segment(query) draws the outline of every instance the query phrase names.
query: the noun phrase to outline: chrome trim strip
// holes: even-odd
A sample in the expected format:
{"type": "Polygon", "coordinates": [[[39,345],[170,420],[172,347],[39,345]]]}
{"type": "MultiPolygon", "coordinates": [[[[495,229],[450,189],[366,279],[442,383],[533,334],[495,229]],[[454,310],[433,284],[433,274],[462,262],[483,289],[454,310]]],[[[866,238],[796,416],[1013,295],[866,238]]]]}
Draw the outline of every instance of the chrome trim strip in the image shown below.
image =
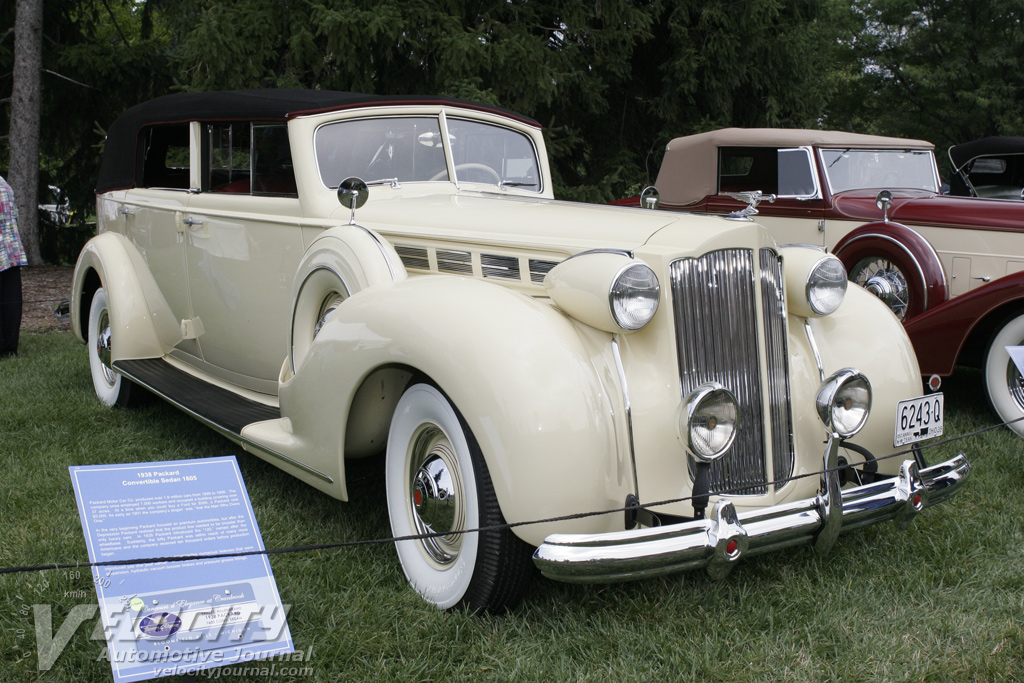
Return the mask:
{"type": "Polygon", "coordinates": [[[451,147],[451,141],[447,123],[447,118],[446,111],[443,107],[439,112],[438,116],[442,135],[442,143],[446,158],[446,165],[448,169],[449,176],[449,181],[453,182],[457,191],[461,189],[459,183],[454,161],[454,152],[451,147]]]}
{"type": "Polygon", "coordinates": [[[610,249],[601,248],[599,249],[593,249],[580,252],[572,255],[564,260],[567,261],[579,257],[592,254],[616,254],[625,256],[631,259],[634,258],[634,252],[630,250],[610,249]]]}
{"type": "Polygon", "coordinates": [[[611,345],[616,368],[619,377],[626,417],[628,437],[634,484],[634,492],[639,500],[639,482],[637,472],[633,425],[632,420],[631,405],[626,376],[622,362],[618,339],[618,333],[612,336],[611,345]]]}
{"type": "Polygon", "coordinates": [[[368,234],[377,246],[387,265],[393,282],[397,282],[398,278],[397,274],[390,259],[382,241],[374,232],[363,226],[356,224],[352,224],[352,227],[355,227],[363,231],[368,234]]]}
{"type": "Polygon", "coordinates": [[[805,332],[814,358],[819,371],[819,381],[824,383],[825,377],[825,373],[819,350],[812,330],[808,320],[804,320],[804,326],[805,332]]]}
{"type": "Polygon", "coordinates": [[[780,482],[792,474],[795,464],[791,394],[789,378],[788,321],[782,258],[774,249],[762,248],[760,252],[762,315],[764,322],[766,359],[768,371],[768,390],[773,471],[772,479],[781,483],[775,484],[775,491],[785,487],[785,482],[780,482]]]}
{"type": "MultiPolygon", "coordinates": [[[[717,502],[710,518],[665,526],[595,534],[555,534],[548,536],[534,554],[534,563],[547,578],[574,583],[599,583],[638,580],[691,568],[706,567],[713,576],[724,577],[739,558],[802,544],[814,543],[825,527],[828,515],[820,496],[737,514],[730,500],[722,499],[717,502]]],[[[920,510],[937,504],[955,495],[969,477],[971,469],[964,453],[947,461],[920,471],[913,459],[904,461],[897,477],[841,491],[841,505],[835,506],[840,532],[891,519],[904,528],[920,510]]]]}

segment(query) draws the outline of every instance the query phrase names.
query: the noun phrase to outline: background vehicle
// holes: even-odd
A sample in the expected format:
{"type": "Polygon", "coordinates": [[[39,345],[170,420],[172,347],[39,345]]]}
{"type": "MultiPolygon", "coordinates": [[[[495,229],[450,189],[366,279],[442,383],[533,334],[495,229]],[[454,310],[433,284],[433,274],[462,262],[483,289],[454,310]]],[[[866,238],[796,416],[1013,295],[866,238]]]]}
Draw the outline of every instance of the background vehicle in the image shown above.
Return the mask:
{"type": "MultiPolygon", "coordinates": [[[[881,298],[907,327],[925,376],[949,376],[958,364],[983,368],[990,401],[1001,419],[1008,422],[1024,418],[1024,381],[1004,347],[1024,344],[1024,203],[942,195],[932,144],[923,141],[816,130],[762,129],[725,129],[671,140],[656,182],[662,209],[723,214],[743,210],[751,200],[756,204],[757,220],[771,231],[779,243],[821,244],[841,259],[851,279],[881,298]]],[[[1024,435],[1023,421],[1010,426],[1024,435]]],[[[640,205],[635,197],[618,203],[640,205]]]]}
{"type": "Polygon", "coordinates": [[[950,193],[954,195],[1019,200],[1024,198],[1024,137],[996,136],[951,146],[948,153],[953,169],[953,174],[950,179],[950,193]]]}
{"type": "Polygon", "coordinates": [[[400,562],[412,586],[432,605],[498,611],[518,601],[535,562],[547,576],[566,581],[629,580],[702,565],[722,577],[740,557],[802,542],[827,552],[842,529],[893,518],[902,523],[956,492],[970,471],[963,455],[939,464],[882,457],[942,431],[942,397],[920,395],[919,370],[906,332],[876,298],[848,284],[841,263],[814,247],[779,248],[765,229],[753,222],[554,202],[542,135],[535,122],[505,110],[447,99],[275,90],[171,95],[130,109],[110,127],[96,192],[100,232],[79,257],[74,279],[72,328],[88,347],[95,393],[109,406],[128,404],[141,384],[254,453],[337,499],[347,500],[346,463],[353,458],[384,457],[388,508],[400,562]]]}

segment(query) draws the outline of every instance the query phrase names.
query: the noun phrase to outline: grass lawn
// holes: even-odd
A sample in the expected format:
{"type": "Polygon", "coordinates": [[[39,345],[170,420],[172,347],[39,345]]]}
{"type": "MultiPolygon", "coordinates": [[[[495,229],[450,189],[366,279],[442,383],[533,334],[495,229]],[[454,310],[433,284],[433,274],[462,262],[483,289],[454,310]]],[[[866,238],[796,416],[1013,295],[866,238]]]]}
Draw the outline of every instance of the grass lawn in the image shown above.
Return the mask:
{"type": "MultiPolygon", "coordinates": [[[[292,605],[289,622],[297,649],[313,653],[295,676],[278,671],[267,677],[234,675],[234,680],[371,681],[956,681],[1020,680],[1024,675],[1024,442],[1003,427],[927,451],[931,463],[965,450],[974,468],[972,478],[957,497],[919,516],[906,533],[889,523],[842,536],[829,556],[818,559],[808,547],[745,560],[725,581],[715,582],[701,571],[637,583],[590,587],[559,584],[537,576],[521,608],[506,616],[486,618],[437,611],[424,603],[406,585],[391,545],[377,545],[273,556],[271,561],[283,601],[292,605]]],[[[169,460],[236,454],[267,548],[384,537],[389,534],[381,477],[375,468],[365,468],[348,504],[338,502],[287,476],[160,401],[131,411],[104,409],[93,396],[85,349],[68,333],[23,335],[19,358],[0,363],[0,567],[86,561],[87,555],[68,470],[70,465],[169,460]]],[[[92,619],[79,627],[49,671],[38,673],[33,605],[50,605],[55,633],[76,605],[96,605],[89,570],[0,575],[0,681],[110,681],[112,675],[92,619]]],[[[946,383],[946,437],[964,435],[994,423],[977,373],[965,372],[946,383]]]]}

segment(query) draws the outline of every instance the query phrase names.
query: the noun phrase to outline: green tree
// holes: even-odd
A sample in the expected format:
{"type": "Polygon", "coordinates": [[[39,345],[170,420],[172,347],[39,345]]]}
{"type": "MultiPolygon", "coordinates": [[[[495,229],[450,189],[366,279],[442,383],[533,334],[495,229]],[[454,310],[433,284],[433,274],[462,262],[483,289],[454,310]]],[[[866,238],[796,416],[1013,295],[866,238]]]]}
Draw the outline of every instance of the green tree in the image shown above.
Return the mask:
{"type": "Polygon", "coordinates": [[[1024,3],[1019,0],[987,0],[967,3],[959,0],[859,0],[853,4],[859,18],[858,30],[847,42],[851,62],[859,71],[844,101],[835,102],[836,121],[857,130],[930,140],[942,150],[952,144],[992,135],[1024,135],[1024,75],[1020,67],[1024,54],[1024,3]]]}
{"type": "MultiPolygon", "coordinates": [[[[43,28],[39,147],[35,155],[39,165],[39,188],[44,198],[47,185],[59,186],[71,199],[73,221],[81,224],[93,213],[95,180],[104,129],[121,111],[139,102],[167,92],[173,84],[169,53],[169,34],[159,26],[157,12],[158,0],[139,3],[132,0],[66,0],[43,3],[43,28]]],[[[58,229],[41,219],[39,226],[42,258],[51,261],[74,259],[79,238],[88,233],[88,229],[58,229]],[[71,240],[60,249],[56,243],[71,240]]],[[[9,34],[0,35],[0,94],[7,99],[14,88],[13,55],[9,34]]],[[[0,108],[0,130],[7,132],[11,125],[11,107],[0,108]]],[[[13,9],[7,2],[0,7],[0,25],[13,21],[13,9]]],[[[0,141],[0,159],[6,159],[11,150],[8,135],[0,141]]]]}

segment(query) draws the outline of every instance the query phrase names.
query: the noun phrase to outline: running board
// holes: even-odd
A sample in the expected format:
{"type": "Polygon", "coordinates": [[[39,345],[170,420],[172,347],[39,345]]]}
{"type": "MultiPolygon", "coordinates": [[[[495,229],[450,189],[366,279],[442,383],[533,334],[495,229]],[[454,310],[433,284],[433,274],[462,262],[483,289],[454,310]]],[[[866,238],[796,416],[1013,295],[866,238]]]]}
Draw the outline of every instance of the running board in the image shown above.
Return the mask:
{"type": "Polygon", "coordinates": [[[126,360],[115,361],[112,366],[117,372],[154,393],[218,431],[239,439],[243,428],[252,423],[281,418],[279,409],[240,396],[226,389],[206,382],[178,369],[161,359],[126,360]]]}

